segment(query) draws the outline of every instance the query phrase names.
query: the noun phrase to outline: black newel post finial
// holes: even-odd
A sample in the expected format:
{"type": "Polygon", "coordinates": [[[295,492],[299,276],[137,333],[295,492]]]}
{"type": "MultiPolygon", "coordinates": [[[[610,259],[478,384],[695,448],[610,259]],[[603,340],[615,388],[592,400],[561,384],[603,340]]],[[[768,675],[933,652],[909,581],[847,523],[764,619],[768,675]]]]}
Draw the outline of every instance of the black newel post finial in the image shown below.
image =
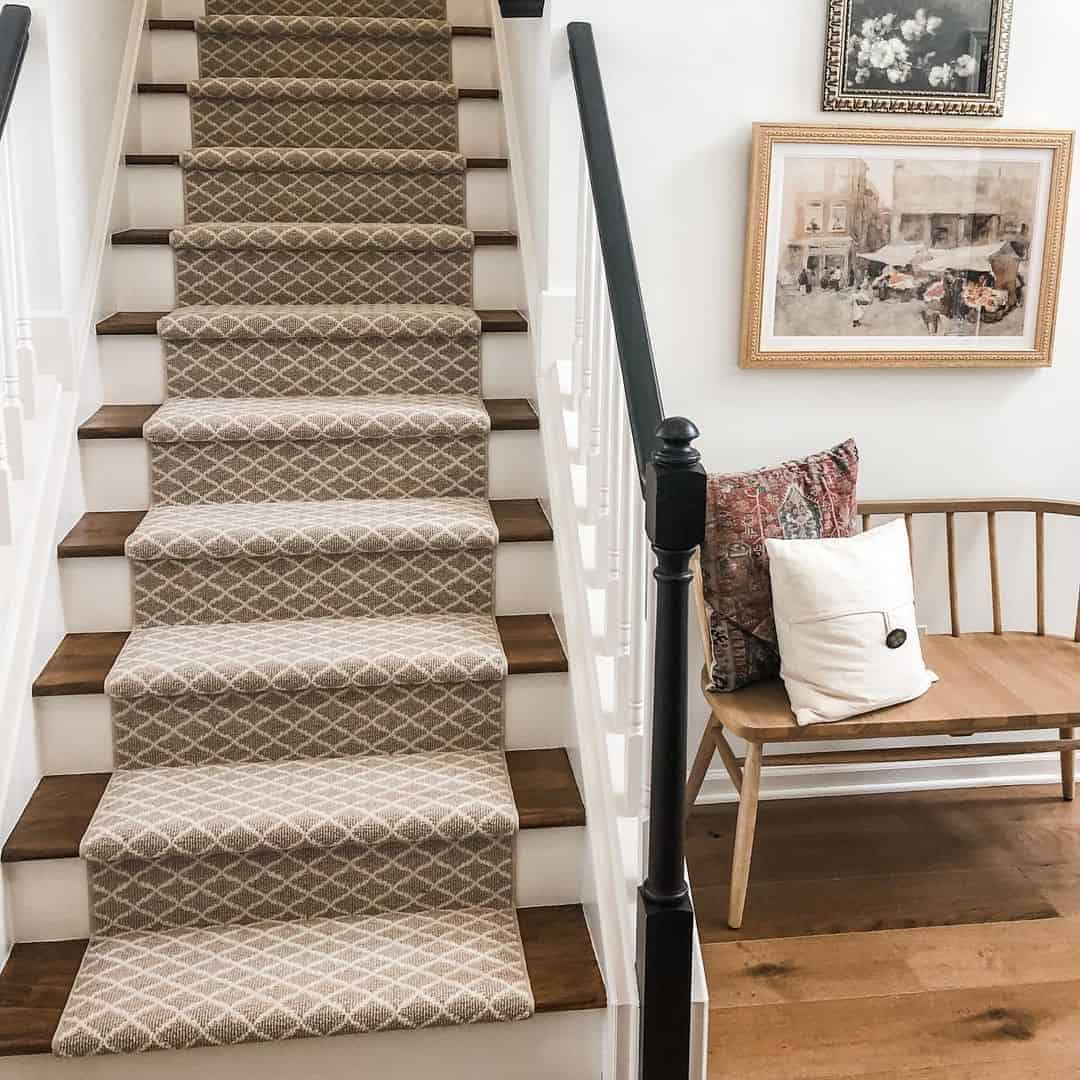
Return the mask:
{"type": "Polygon", "coordinates": [[[675,1064],[689,1061],[691,1000],[693,915],[684,871],[684,818],[687,738],[689,589],[692,579],[690,560],[704,536],[706,477],[699,452],[692,446],[700,431],[685,417],[665,418],[656,431],[658,443],[645,474],[646,526],[656,558],[655,652],[654,662],[648,871],[639,893],[638,974],[642,1006],[641,1043],[642,1078],[649,1080],[686,1074],[672,1071],[675,1064]]]}

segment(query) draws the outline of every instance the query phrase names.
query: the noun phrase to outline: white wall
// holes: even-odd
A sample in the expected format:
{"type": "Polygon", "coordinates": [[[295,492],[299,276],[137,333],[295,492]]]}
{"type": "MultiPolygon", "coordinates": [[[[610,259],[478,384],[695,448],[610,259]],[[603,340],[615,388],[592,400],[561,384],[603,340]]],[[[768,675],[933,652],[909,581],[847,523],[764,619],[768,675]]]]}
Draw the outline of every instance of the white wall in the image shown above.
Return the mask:
{"type": "MultiPolygon", "coordinates": [[[[699,446],[710,471],[740,470],[806,454],[853,435],[862,451],[860,490],[862,497],[1032,495],[1080,499],[1080,304],[1080,214],[1072,213],[1067,239],[1054,367],[1036,371],[741,371],[737,365],[751,126],[754,121],[826,121],[841,126],[860,123],[859,118],[820,111],[825,4],[806,0],[759,0],[746,4],[677,1],[661,10],[644,0],[550,0],[548,35],[528,62],[534,72],[546,58],[555,100],[564,90],[565,21],[578,17],[594,25],[666,408],[693,418],[703,431],[699,446]]],[[[1080,101],[1071,86],[1076,41],[1080,39],[1080,5],[1051,0],[1028,0],[1016,6],[1006,117],[999,121],[873,118],[867,123],[919,125],[1080,128],[1080,101]]],[[[1080,531],[1051,525],[1050,624],[1059,633],[1070,629],[1080,574],[1080,531]]],[[[1006,523],[1006,619],[1019,629],[1032,625],[1033,556],[1030,536],[1013,520],[1006,523]]],[[[965,629],[989,627],[983,523],[964,520],[960,531],[965,629]]],[[[940,538],[925,530],[930,549],[918,567],[922,620],[942,630],[945,594],[940,538]]],[[[937,771],[932,782],[1029,775],[1002,763],[993,770],[937,771]]],[[[555,260],[544,283],[547,290],[573,288],[572,276],[555,260]]],[[[532,207],[533,218],[546,215],[551,250],[559,245],[557,215],[549,205],[532,207]]],[[[562,133],[553,121],[548,142],[528,170],[545,168],[562,133]]],[[[872,783],[930,783],[930,774],[907,769],[872,783]]]]}

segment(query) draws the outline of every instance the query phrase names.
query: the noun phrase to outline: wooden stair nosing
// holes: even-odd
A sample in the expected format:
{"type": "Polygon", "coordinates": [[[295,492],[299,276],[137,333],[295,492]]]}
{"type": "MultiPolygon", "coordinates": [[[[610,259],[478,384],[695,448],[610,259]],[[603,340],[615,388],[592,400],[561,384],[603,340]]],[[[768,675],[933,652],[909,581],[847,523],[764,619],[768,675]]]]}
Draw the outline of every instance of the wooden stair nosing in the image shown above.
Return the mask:
{"type": "MultiPolygon", "coordinates": [[[[86,512],[58,545],[57,553],[59,558],[123,557],[125,542],[145,516],[146,511],[126,511],[86,512]]],[[[499,531],[500,543],[549,542],[553,539],[551,526],[538,500],[532,499],[490,500],[491,511],[499,531]]]]}
{"type": "MultiPolygon", "coordinates": [[[[122,439],[141,439],[144,425],[162,405],[104,405],[78,427],[78,438],[85,441],[122,439]]],[[[530,402],[522,398],[483,399],[483,404],[490,417],[493,431],[539,431],[539,419],[530,402]]]]}
{"type": "MultiPolygon", "coordinates": [[[[169,312],[163,311],[119,311],[99,322],[96,327],[97,336],[157,336],[157,323],[169,312]]],[[[481,320],[482,333],[527,333],[529,329],[528,320],[522,312],[512,309],[474,309],[481,320]]]]}
{"type": "MultiPolygon", "coordinates": [[[[129,228],[112,234],[111,240],[112,246],[169,246],[171,229],[167,228],[129,228]]],[[[515,247],[518,243],[518,235],[508,230],[473,230],[474,247],[515,247]]]]}
{"type": "MultiPolygon", "coordinates": [[[[169,83],[141,82],[136,85],[137,92],[141,95],[168,95],[187,96],[189,92],[188,83],[169,83]]],[[[458,100],[480,100],[497,101],[501,99],[500,91],[496,88],[466,88],[458,87],[457,92],[458,100]]]]}
{"type": "MultiPolygon", "coordinates": [[[[129,167],[180,167],[180,154],[126,154],[125,159],[125,165],[129,167]]],[[[509,159],[505,157],[466,157],[466,170],[504,170],[509,168],[509,159]]]]}
{"type": "MultiPolygon", "coordinates": [[[[87,946],[86,940],[16,943],[0,975],[0,1056],[47,1054],[87,946]]],[[[606,993],[581,905],[518,909],[518,918],[526,963],[538,1013],[566,1012],[604,1008],[606,1004],[606,993]]]]}
{"type": "MultiPolygon", "coordinates": [[[[106,788],[111,773],[49,775],[42,778],[3,847],[0,860],[4,864],[35,861],[78,858],[80,844],[106,788]]],[[[585,826],[585,810],[565,748],[506,751],[506,764],[522,829],[568,828],[585,826]]]]}
{"type": "MultiPolygon", "coordinates": [[[[148,24],[150,31],[196,32],[196,20],[189,19],[150,18],[148,24]]],[[[464,25],[451,25],[451,37],[470,38],[491,38],[493,34],[492,28],[488,26],[464,25]]]]}
{"type": "MultiPolygon", "coordinates": [[[[105,679],[128,637],[128,631],[69,634],[65,636],[34,682],[32,692],[34,697],[88,695],[103,695],[105,679]]],[[[568,661],[551,617],[546,614],[496,616],[496,620],[503,648],[507,656],[510,674],[550,674],[568,672],[568,661]]]]}

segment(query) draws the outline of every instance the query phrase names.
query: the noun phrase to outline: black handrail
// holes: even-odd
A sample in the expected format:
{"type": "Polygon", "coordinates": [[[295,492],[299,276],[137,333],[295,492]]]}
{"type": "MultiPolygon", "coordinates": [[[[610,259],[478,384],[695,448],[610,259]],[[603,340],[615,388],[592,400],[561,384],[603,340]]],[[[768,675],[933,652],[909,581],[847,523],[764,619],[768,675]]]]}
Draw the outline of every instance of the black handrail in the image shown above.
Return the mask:
{"type": "Polygon", "coordinates": [[[0,11],[0,138],[2,138],[29,43],[31,12],[30,7],[14,4],[6,4],[0,11]]]}
{"type": "Polygon", "coordinates": [[[642,483],[653,452],[658,448],[657,433],[664,413],[609,116],[591,24],[571,23],[568,27],[569,49],[593,199],[632,434],[642,483]]]}
{"type": "Polygon", "coordinates": [[[639,890],[637,970],[641,1011],[639,1069],[642,1080],[687,1080],[690,1068],[693,915],[685,873],[684,829],[687,733],[689,588],[692,578],[690,560],[705,535],[705,472],[693,443],[700,433],[692,422],[680,417],[665,418],[592,28],[583,22],[568,26],[570,56],[625,397],[646,506],[646,530],[656,558],[656,591],[648,861],[646,878],[639,890]]]}

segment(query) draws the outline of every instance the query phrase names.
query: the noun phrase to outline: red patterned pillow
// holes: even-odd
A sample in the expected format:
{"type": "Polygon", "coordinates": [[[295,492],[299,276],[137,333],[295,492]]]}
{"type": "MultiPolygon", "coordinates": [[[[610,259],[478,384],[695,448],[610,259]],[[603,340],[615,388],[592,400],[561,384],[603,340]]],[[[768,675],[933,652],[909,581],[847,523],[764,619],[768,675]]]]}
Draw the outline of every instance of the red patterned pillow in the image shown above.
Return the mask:
{"type": "Polygon", "coordinates": [[[726,693],[777,674],[780,667],[773,613],[766,539],[812,539],[848,537],[854,533],[857,511],[858,448],[852,439],[830,450],[801,460],[745,473],[709,476],[707,490],[706,532],[701,551],[701,568],[709,639],[710,689],[726,693]]]}

